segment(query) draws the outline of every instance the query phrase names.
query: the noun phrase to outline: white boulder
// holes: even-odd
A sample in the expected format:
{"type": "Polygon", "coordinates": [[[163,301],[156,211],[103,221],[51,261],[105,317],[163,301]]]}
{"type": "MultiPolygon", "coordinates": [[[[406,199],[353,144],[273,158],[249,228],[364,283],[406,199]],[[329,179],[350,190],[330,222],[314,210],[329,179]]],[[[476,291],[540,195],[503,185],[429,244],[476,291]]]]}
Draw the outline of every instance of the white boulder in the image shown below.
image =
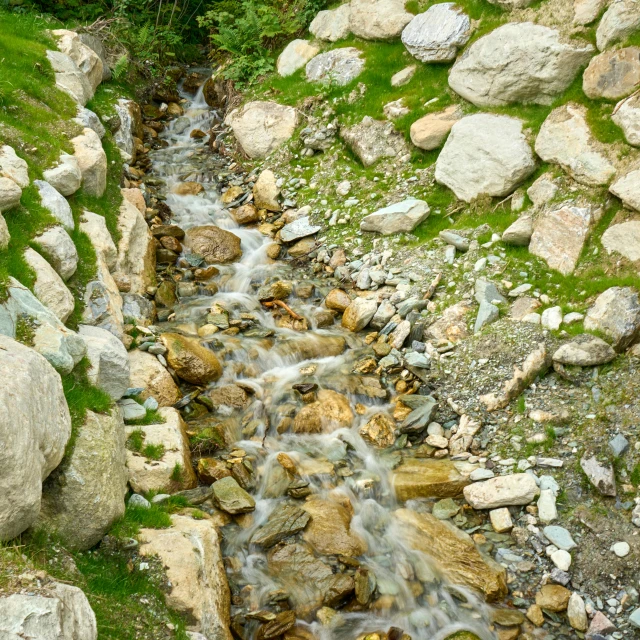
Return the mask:
{"type": "Polygon", "coordinates": [[[540,494],[534,476],[526,473],[495,477],[481,482],[474,483],[465,487],[463,491],[465,499],[475,509],[495,509],[503,507],[525,505],[529,504],[540,494]]]}
{"type": "Polygon", "coordinates": [[[318,13],[309,26],[310,33],[320,40],[332,42],[345,38],[350,34],[350,3],[348,2],[332,10],[325,10],[318,13]]]}
{"type": "Polygon", "coordinates": [[[82,134],[72,139],[71,142],[74,148],[74,156],[76,157],[82,176],[82,187],[84,192],[88,195],[95,197],[101,197],[106,189],[107,166],[107,159],[99,137],[92,129],[85,128],[82,134]]]}
{"type": "Polygon", "coordinates": [[[618,103],[614,109],[611,117],[612,121],[620,127],[628,144],[635,146],[640,146],[640,95],[634,94],[618,103]]]}
{"type": "Polygon", "coordinates": [[[364,69],[365,63],[360,50],[354,47],[344,47],[316,55],[306,66],[305,70],[307,81],[340,86],[347,85],[360,75],[364,69]]]}
{"type": "Polygon", "coordinates": [[[4,177],[0,177],[0,213],[18,206],[22,195],[22,190],[12,179],[4,177]]]}
{"type": "Polygon", "coordinates": [[[596,31],[596,43],[599,50],[602,51],[612,45],[623,41],[630,35],[640,29],[640,7],[635,0],[614,0],[602,17],[596,31]]]}
{"type": "Polygon", "coordinates": [[[72,195],[80,188],[82,181],[82,174],[76,157],[70,154],[62,153],[60,157],[59,162],[56,166],[43,172],[44,179],[53,187],[64,196],[68,196],[72,195]]]}
{"type": "Polygon", "coordinates": [[[76,272],[78,261],[78,256],[76,248],[71,238],[62,226],[55,226],[48,229],[34,238],[34,241],[37,245],[40,251],[64,281],[66,281],[76,272]]]}
{"type": "Polygon", "coordinates": [[[94,91],[87,77],[79,68],[70,56],[59,51],[54,51],[48,50],[46,54],[55,75],[56,86],[62,91],[68,94],[79,105],[83,106],[94,96],[94,91]]]}
{"type": "Polygon", "coordinates": [[[85,306],[82,323],[103,328],[109,331],[118,338],[122,338],[124,321],[123,314],[123,300],[117,285],[102,256],[98,254],[96,279],[86,285],[84,297],[85,306]]]}
{"type": "Polygon", "coordinates": [[[69,56],[80,70],[86,76],[93,93],[102,81],[103,73],[103,64],[101,59],[92,49],[82,42],[80,36],[76,32],[64,29],[59,29],[51,31],[57,40],[59,50],[63,53],[69,56]]]}
{"type": "Polygon", "coordinates": [[[117,248],[106,225],[106,221],[104,217],[98,214],[85,210],[82,214],[79,227],[89,238],[97,254],[101,256],[109,269],[110,270],[114,269],[118,256],[117,248]]]}
{"type": "Polygon", "coordinates": [[[608,254],[617,253],[634,262],[640,261],[640,221],[636,220],[632,220],[612,225],[605,231],[601,238],[602,245],[608,254]]]}
{"type": "MultiPolygon", "coordinates": [[[[35,522],[40,510],[42,489],[42,483],[62,460],[67,442],[71,434],[71,420],[59,375],[45,359],[35,351],[4,335],[0,335],[0,369],[5,373],[0,381],[0,430],[2,445],[0,449],[0,462],[2,469],[0,476],[0,540],[9,540],[20,534],[35,522]]],[[[6,601],[0,598],[0,610],[6,610],[6,601]]],[[[0,630],[7,619],[5,615],[0,615],[0,630]]],[[[0,326],[4,322],[0,310],[0,326]]]]}
{"type": "Polygon", "coordinates": [[[106,131],[100,119],[96,113],[85,107],[78,106],[78,113],[74,120],[76,122],[83,128],[91,128],[101,140],[104,136],[106,131]]]}
{"type": "Polygon", "coordinates": [[[350,29],[353,34],[365,40],[391,40],[399,37],[406,25],[412,20],[413,16],[405,10],[405,0],[351,0],[350,7],[350,29]]]}
{"type": "Polygon", "coordinates": [[[73,231],[74,227],[74,221],[71,207],[65,197],[62,195],[52,186],[48,182],[40,180],[35,180],[34,185],[38,188],[42,206],[49,211],[54,218],[68,231],[73,231]]]}
{"type": "Polygon", "coordinates": [[[2,145],[0,148],[0,176],[11,179],[21,188],[25,188],[29,185],[28,166],[26,162],[16,154],[13,148],[7,145],[2,145]]]}
{"type": "Polygon", "coordinates": [[[429,216],[430,210],[428,205],[425,201],[416,199],[408,199],[401,202],[386,207],[364,217],[360,224],[361,231],[370,231],[388,235],[404,232],[411,232],[419,224],[429,216]]]}
{"type": "Polygon", "coordinates": [[[279,56],[277,60],[277,71],[279,75],[284,77],[289,76],[305,66],[319,51],[319,48],[308,41],[303,39],[295,39],[288,44],[279,56]]]}
{"type": "Polygon", "coordinates": [[[459,199],[469,202],[480,196],[505,196],[510,193],[535,170],[536,165],[532,151],[522,131],[522,121],[506,116],[487,114],[475,114],[463,118],[454,124],[436,163],[435,179],[440,183],[451,188],[459,199]]]}
{"type": "Polygon", "coordinates": [[[640,169],[634,169],[623,175],[618,177],[613,184],[609,187],[609,191],[620,199],[625,206],[640,212],[640,169]]]}

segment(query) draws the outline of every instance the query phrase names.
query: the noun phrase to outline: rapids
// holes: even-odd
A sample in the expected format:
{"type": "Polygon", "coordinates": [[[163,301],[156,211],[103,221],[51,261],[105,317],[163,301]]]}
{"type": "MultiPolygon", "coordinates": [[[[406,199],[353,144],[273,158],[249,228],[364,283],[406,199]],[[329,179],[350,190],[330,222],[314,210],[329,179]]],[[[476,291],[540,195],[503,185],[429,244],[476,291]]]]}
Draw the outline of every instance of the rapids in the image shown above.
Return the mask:
{"type": "MultiPolygon", "coordinates": [[[[365,540],[368,551],[356,560],[376,576],[378,594],[392,607],[360,610],[350,605],[325,626],[311,616],[309,621],[297,620],[321,640],[354,640],[363,634],[375,632],[387,633],[394,626],[418,640],[442,640],[458,630],[470,630],[484,640],[494,637],[489,630],[487,607],[482,600],[468,589],[448,584],[431,560],[408,546],[393,514],[398,507],[392,486],[391,468],[399,459],[397,451],[377,450],[367,444],[357,431],[373,414],[391,408],[388,400],[357,394],[342,385],[365,346],[360,337],[342,329],[338,323],[328,329],[318,329],[311,320],[309,330],[301,332],[276,326],[272,312],[261,305],[255,292],[265,281],[284,280],[311,282],[325,295],[328,289],[326,282],[291,267],[286,261],[269,260],[266,250],[272,240],[254,228],[239,227],[222,203],[212,171],[202,166],[202,141],[189,138],[192,128],[207,131],[219,116],[208,108],[200,93],[195,97],[183,94],[187,101],[184,117],[172,121],[160,135],[168,146],[152,151],[150,176],[165,182],[161,188],[173,215],[171,222],[185,229],[211,223],[240,236],[243,255],[237,263],[219,266],[220,274],[213,279],[220,288],[216,295],[182,298],[170,320],[159,324],[160,330],[185,330],[195,334],[212,304],[218,303],[234,316],[244,313],[255,316],[261,329],[255,337],[217,333],[213,337],[223,345],[224,375],[213,387],[238,382],[253,391],[254,432],[247,437],[238,432],[234,448],[244,450],[253,462],[255,511],[242,519],[242,526],[234,522],[223,528],[223,549],[232,596],[232,617],[260,610],[276,610],[273,596],[283,589],[278,576],[270,573],[265,553],[249,543],[253,534],[288,497],[273,497],[274,469],[278,468],[277,454],[285,453],[310,475],[304,477],[315,495],[342,495],[353,505],[352,531],[365,540]],[[302,382],[318,384],[318,388],[333,388],[348,396],[352,406],[363,405],[351,428],[315,435],[278,434],[276,427],[285,415],[280,406],[302,405],[291,385],[302,382]],[[348,347],[340,356],[304,358],[329,336],[345,339],[348,347]],[[172,185],[190,179],[204,184],[205,192],[197,196],[182,196],[171,193],[172,185]],[[322,473],[331,462],[340,473],[322,473]]],[[[287,302],[308,319],[322,298],[299,299],[294,291],[287,302]]],[[[246,638],[256,638],[259,622],[247,617],[246,638]]],[[[339,557],[322,558],[336,570],[342,565],[339,557]]],[[[416,501],[405,505],[418,511],[425,508],[416,501]]],[[[389,398],[396,392],[387,384],[389,398]]]]}

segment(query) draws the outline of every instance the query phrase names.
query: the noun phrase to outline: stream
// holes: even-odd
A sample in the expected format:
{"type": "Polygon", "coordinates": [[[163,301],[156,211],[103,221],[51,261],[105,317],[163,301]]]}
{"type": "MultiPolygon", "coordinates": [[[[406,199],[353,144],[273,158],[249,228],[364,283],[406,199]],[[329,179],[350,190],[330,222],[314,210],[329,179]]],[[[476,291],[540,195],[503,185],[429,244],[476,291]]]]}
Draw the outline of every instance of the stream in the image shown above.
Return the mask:
{"type": "MultiPolygon", "coordinates": [[[[221,200],[210,153],[202,140],[189,137],[193,129],[208,131],[219,116],[207,107],[200,92],[194,97],[183,92],[185,116],[172,120],[160,135],[168,146],[152,151],[149,176],[164,181],[161,190],[172,213],[171,223],[184,229],[213,224],[241,238],[242,258],[232,264],[216,265],[220,272],[210,280],[219,288],[213,296],[199,283],[195,295],[180,298],[173,315],[158,324],[159,329],[195,336],[211,315],[228,316],[231,329],[200,338],[202,343],[213,349],[223,364],[223,375],[204,392],[230,388],[242,397],[238,406],[214,405],[214,412],[196,418],[194,424],[224,424],[235,444],[211,455],[240,463],[246,476],[245,487],[255,500],[255,511],[235,517],[223,530],[223,553],[232,596],[232,631],[244,639],[277,637],[265,632],[265,623],[289,608],[296,612],[296,625],[288,630],[286,637],[351,640],[373,632],[398,640],[406,633],[413,639],[442,640],[458,630],[469,630],[484,640],[492,639],[485,602],[469,589],[448,583],[427,555],[410,547],[395,514],[398,509],[428,511],[424,500],[397,502],[391,475],[407,442],[404,436],[387,448],[375,448],[361,436],[360,429],[376,414],[394,415],[396,389],[372,370],[353,372],[370,350],[361,335],[342,329],[338,318],[331,326],[318,327],[317,312],[330,288],[329,281],[287,260],[271,260],[267,251],[273,240],[255,227],[239,226],[221,200]],[[296,520],[306,502],[319,520],[312,536],[300,530],[270,545],[256,544],[256,535],[272,518],[289,514],[296,520]],[[285,303],[306,319],[308,330],[299,330],[284,308],[266,308],[259,299],[258,288],[283,282],[293,285],[285,303]],[[295,416],[306,406],[323,424],[323,433],[295,432],[295,416]],[[347,425],[335,417],[333,401],[320,391],[329,389],[348,398],[347,425]],[[203,194],[182,196],[171,193],[174,184],[191,180],[205,185],[203,194]]],[[[217,164],[221,173],[228,160],[217,164]]]]}

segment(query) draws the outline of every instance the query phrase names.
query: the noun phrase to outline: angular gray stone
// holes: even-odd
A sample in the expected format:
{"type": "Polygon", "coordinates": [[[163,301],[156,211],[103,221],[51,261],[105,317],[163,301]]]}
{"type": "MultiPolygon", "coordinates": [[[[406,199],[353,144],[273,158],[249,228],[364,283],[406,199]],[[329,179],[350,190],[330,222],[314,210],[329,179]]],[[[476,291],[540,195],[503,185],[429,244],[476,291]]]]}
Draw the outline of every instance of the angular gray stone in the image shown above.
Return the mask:
{"type": "Polygon", "coordinates": [[[528,215],[522,215],[503,232],[501,240],[507,244],[515,246],[528,246],[533,232],[533,218],[528,215]]]}
{"type": "Polygon", "coordinates": [[[600,462],[594,455],[587,457],[583,457],[580,461],[581,468],[593,486],[599,490],[604,496],[616,497],[616,486],[614,470],[612,466],[607,462],[600,462]]]}
{"type": "Polygon", "coordinates": [[[78,114],[74,120],[84,128],[91,128],[98,136],[101,140],[103,138],[106,132],[104,127],[100,119],[96,113],[84,107],[78,107],[78,114]]]}
{"type": "Polygon", "coordinates": [[[74,101],[83,106],[93,97],[94,91],[87,77],[79,68],[70,56],[60,51],[54,51],[48,50],[46,54],[55,75],[56,86],[61,90],[71,96],[74,101]]]}
{"type": "Polygon", "coordinates": [[[265,549],[270,548],[290,536],[304,529],[308,523],[311,517],[309,513],[294,505],[286,505],[276,508],[269,517],[267,522],[258,529],[256,531],[251,538],[250,543],[265,549]]]}
{"type": "Polygon", "coordinates": [[[447,62],[455,59],[458,50],[468,42],[471,34],[471,23],[469,18],[455,3],[448,2],[431,5],[426,12],[416,15],[402,31],[402,42],[412,56],[423,62],[447,62]]]}
{"type": "Polygon", "coordinates": [[[485,302],[496,304],[503,304],[507,302],[506,298],[500,293],[497,287],[494,283],[483,278],[478,278],[475,283],[475,298],[478,303],[481,304],[485,302]]]}
{"type": "Polygon", "coordinates": [[[53,530],[73,549],[86,550],[96,545],[104,536],[115,522],[124,515],[128,476],[126,467],[125,430],[120,412],[116,407],[110,415],[102,415],[89,411],[76,439],[73,450],[63,464],[53,472],[43,487],[42,508],[38,523],[53,530]]]}
{"type": "Polygon", "coordinates": [[[621,434],[617,434],[608,444],[613,453],[614,457],[618,458],[622,455],[628,450],[629,446],[629,441],[621,434]]]}
{"type": "MultiPolygon", "coordinates": [[[[609,187],[609,191],[616,196],[621,199],[625,206],[640,211],[640,169],[635,169],[617,178],[615,182],[609,187]]],[[[626,223],[627,229],[630,223],[626,223]]]]}
{"type": "Polygon", "coordinates": [[[474,327],[474,333],[480,332],[483,327],[499,319],[499,310],[497,306],[483,300],[480,304],[474,327]]]}
{"type": "Polygon", "coordinates": [[[599,50],[602,51],[611,45],[622,41],[640,28],[640,8],[635,0],[614,0],[602,17],[596,31],[596,43],[599,50]]]}
{"type": "Polygon", "coordinates": [[[588,334],[582,334],[557,349],[553,356],[553,360],[561,364],[579,366],[585,367],[602,365],[611,361],[616,357],[616,353],[612,347],[603,340],[595,336],[588,334]]]}
{"type": "Polygon", "coordinates": [[[504,196],[510,193],[535,170],[536,164],[532,151],[522,131],[523,124],[520,120],[506,116],[487,114],[474,114],[463,118],[453,125],[451,132],[436,162],[435,178],[437,182],[449,187],[459,199],[469,202],[481,196],[504,196]]]}
{"type": "Polygon", "coordinates": [[[54,218],[68,231],[74,230],[74,221],[71,207],[64,196],[61,194],[52,186],[48,182],[40,180],[35,180],[34,184],[38,189],[40,196],[42,206],[49,211],[54,218]]]}
{"type": "Polygon", "coordinates": [[[584,328],[588,331],[599,331],[611,340],[613,348],[619,352],[624,350],[640,337],[640,304],[637,291],[630,287],[611,287],[598,296],[593,306],[589,308],[584,321],[584,328]]]}
{"type": "Polygon", "coordinates": [[[297,219],[283,227],[280,231],[280,237],[282,241],[288,243],[293,242],[314,234],[321,230],[321,226],[311,225],[308,215],[297,219]]]}
{"type": "Polygon", "coordinates": [[[449,85],[457,93],[477,106],[504,106],[515,103],[551,104],[557,95],[567,89],[581,68],[587,63],[593,52],[591,44],[577,40],[563,40],[557,30],[529,22],[504,24],[473,43],[455,63],[449,75],[449,85]]]}
{"type": "Polygon", "coordinates": [[[454,247],[459,251],[464,252],[468,251],[470,246],[470,242],[467,238],[449,230],[444,230],[439,233],[439,238],[446,243],[454,247]]]}
{"type": "Polygon", "coordinates": [[[255,501],[238,483],[233,477],[226,477],[215,482],[211,485],[213,492],[213,499],[216,505],[222,510],[231,514],[240,514],[255,510],[255,501]]]}
{"type": "Polygon", "coordinates": [[[365,61],[360,50],[354,47],[346,47],[332,50],[315,56],[305,67],[306,77],[309,82],[344,86],[350,83],[361,74],[364,69],[365,61]]]}
{"type": "Polygon", "coordinates": [[[146,409],[136,401],[130,398],[124,398],[118,401],[118,404],[122,412],[123,420],[127,423],[133,421],[142,419],[146,417],[146,409]]]}
{"type": "Polygon", "coordinates": [[[570,533],[566,528],[555,525],[549,525],[544,528],[543,532],[548,541],[560,549],[567,551],[570,551],[577,546],[570,533]]]}
{"type": "Polygon", "coordinates": [[[346,37],[350,34],[350,3],[346,2],[335,9],[320,11],[313,20],[309,26],[309,30],[317,39],[331,42],[335,42],[346,37]]]}
{"type": "Polygon", "coordinates": [[[396,131],[392,123],[385,121],[381,121],[365,116],[361,122],[355,125],[341,129],[340,134],[342,138],[360,160],[365,167],[371,166],[384,158],[395,158],[408,153],[408,147],[402,135],[396,131]]]}
{"type": "Polygon", "coordinates": [[[75,246],[71,238],[62,226],[55,226],[48,229],[33,239],[40,251],[64,281],[68,280],[76,271],[78,262],[78,254],[75,246]]]}
{"type": "Polygon", "coordinates": [[[405,10],[405,0],[350,0],[350,28],[353,34],[365,40],[389,40],[397,38],[408,23],[412,20],[413,16],[405,10]]]}
{"type": "Polygon", "coordinates": [[[607,151],[602,144],[598,143],[592,134],[586,120],[586,111],[585,106],[569,103],[553,110],[543,123],[535,142],[535,151],[544,161],[559,164],[573,179],[587,186],[607,185],[616,173],[615,168],[607,156],[607,151]]]}
{"type": "Polygon", "coordinates": [[[360,224],[361,231],[370,231],[388,235],[404,232],[410,232],[428,217],[431,210],[425,201],[416,199],[408,199],[401,202],[386,207],[364,217],[360,224]]]}

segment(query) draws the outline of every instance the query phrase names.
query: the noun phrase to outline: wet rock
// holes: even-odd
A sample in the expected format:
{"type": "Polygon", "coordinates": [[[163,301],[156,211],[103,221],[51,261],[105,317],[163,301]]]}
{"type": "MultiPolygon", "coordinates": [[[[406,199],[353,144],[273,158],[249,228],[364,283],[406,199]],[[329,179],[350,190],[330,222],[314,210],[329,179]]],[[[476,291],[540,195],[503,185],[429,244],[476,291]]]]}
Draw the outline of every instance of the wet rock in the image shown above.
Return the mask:
{"type": "Polygon", "coordinates": [[[542,160],[558,164],[575,180],[587,186],[607,185],[615,174],[615,168],[607,157],[602,145],[598,143],[592,134],[586,120],[586,108],[574,103],[569,103],[553,110],[542,125],[535,142],[535,150],[542,160]]]}
{"type": "Polygon", "coordinates": [[[341,137],[366,168],[372,166],[384,158],[395,158],[409,152],[403,135],[396,131],[392,123],[374,119],[369,116],[365,116],[360,123],[347,127],[343,127],[340,132],[341,137]]]}
{"type": "Polygon", "coordinates": [[[504,106],[515,103],[551,104],[555,97],[567,89],[583,65],[587,63],[593,52],[593,46],[580,40],[564,41],[558,31],[530,22],[504,24],[474,42],[455,63],[449,75],[449,85],[457,93],[477,106],[504,106]],[[550,69],[549,73],[542,74],[536,73],[539,68],[550,69]]]}
{"type": "Polygon", "coordinates": [[[583,76],[583,92],[592,99],[618,99],[629,95],[640,81],[640,47],[628,47],[612,51],[606,51],[592,58],[583,76]]]}
{"type": "Polygon", "coordinates": [[[305,66],[307,81],[326,85],[346,86],[357,78],[364,71],[365,61],[360,50],[354,47],[346,47],[333,50],[317,55],[305,66]]]}
{"type": "Polygon", "coordinates": [[[351,0],[350,5],[350,29],[353,34],[365,40],[391,40],[399,37],[406,25],[412,20],[413,16],[405,10],[405,0],[351,0]]]}
{"type": "Polygon", "coordinates": [[[207,226],[192,227],[186,232],[183,244],[197,254],[203,256],[207,264],[224,264],[236,261],[242,256],[241,242],[239,237],[234,234],[213,225],[205,225],[207,226]]]}
{"type": "Polygon", "coordinates": [[[411,125],[410,132],[411,141],[417,147],[426,150],[431,150],[439,148],[444,142],[455,123],[459,121],[462,116],[462,111],[458,105],[451,105],[442,111],[425,115],[411,125]]]}
{"type": "Polygon", "coordinates": [[[97,640],[98,635],[95,615],[86,596],[80,588],[74,586],[52,581],[36,594],[24,594],[16,593],[0,598],[0,634],[8,640],[23,638],[35,638],[63,640],[97,640]]]}
{"type": "Polygon", "coordinates": [[[412,231],[429,216],[430,209],[427,203],[421,200],[413,199],[408,199],[381,209],[364,217],[360,224],[360,230],[375,232],[385,235],[412,231]]]}
{"type": "Polygon", "coordinates": [[[262,624],[258,632],[258,638],[261,640],[271,640],[275,638],[282,637],[287,631],[293,627],[296,621],[296,617],[294,611],[283,611],[275,615],[274,619],[262,624]]]}
{"type": "Polygon", "coordinates": [[[365,328],[369,323],[373,317],[378,307],[377,303],[374,299],[356,298],[351,303],[344,312],[342,319],[342,326],[352,332],[357,332],[365,328]]]}
{"type": "Polygon", "coordinates": [[[640,12],[636,3],[631,0],[619,0],[612,3],[602,17],[596,31],[596,43],[599,50],[602,51],[615,43],[624,41],[630,35],[640,28],[640,12]]]}
{"type": "Polygon", "coordinates": [[[528,246],[533,232],[533,220],[531,216],[524,215],[520,217],[504,231],[501,238],[504,243],[515,246],[528,246]]]}
{"type": "Polygon", "coordinates": [[[342,312],[346,310],[352,302],[352,300],[344,290],[340,289],[332,289],[327,295],[325,299],[325,305],[327,308],[342,312]]]}
{"type": "Polygon", "coordinates": [[[268,568],[286,590],[290,601],[297,615],[304,618],[323,605],[328,606],[335,606],[342,603],[354,590],[354,581],[351,576],[339,573],[334,574],[331,567],[315,556],[310,546],[305,543],[279,544],[268,553],[268,568]]]}
{"type": "Polygon", "coordinates": [[[230,594],[221,554],[219,535],[211,520],[195,520],[185,516],[171,515],[172,526],[166,529],[142,529],[139,535],[141,556],[157,556],[165,568],[169,589],[165,597],[167,605],[189,620],[191,629],[203,634],[207,638],[215,638],[219,640],[232,640],[229,629],[230,619],[230,594]]]}
{"type": "Polygon", "coordinates": [[[284,226],[280,231],[280,237],[283,242],[288,243],[293,242],[314,234],[321,230],[322,226],[315,226],[311,224],[308,216],[303,216],[284,226]]]}
{"type": "Polygon", "coordinates": [[[514,118],[489,114],[474,114],[463,118],[454,124],[442,151],[437,159],[435,177],[438,182],[450,188],[459,199],[469,202],[480,196],[504,196],[510,193],[535,170],[536,165],[532,151],[522,131],[522,122],[514,118]]]}
{"type": "Polygon", "coordinates": [[[410,548],[424,553],[433,559],[447,579],[454,584],[460,584],[482,592],[488,601],[498,600],[506,595],[507,591],[505,569],[479,551],[469,536],[447,521],[441,521],[429,514],[419,514],[407,509],[399,509],[394,515],[410,548]]]}
{"type": "Polygon", "coordinates": [[[392,446],[395,442],[395,434],[396,426],[395,422],[391,417],[384,413],[375,413],[368,422],[360,427],[359,432],[360,436],[368,443],[378,448],[386,448],[392,446]]]}
{"type": "Polygon", "coordinates": [[[394,470],[392,482],[398,500],[403,502],[412,499],[430,497],[444,498],[449,497],[453,498],[462,495],[463,490],[469,483],[469,479],[460,473],[453,462],[449,460],[427,459],[408,459],[394,470]]]}
{"type": "Polygon", "coordinates": [[[264,285],[258,290],[257,295],[258,299],[262,302],[277,300],[285,300],[293,292],[293,284],[288,281],[283,281],[279,280],[269,285],[264,285]]]}
{"type": "Polygon", "coordinates": [[[345,3],[332,10],[325,10],[318,13],[309,26],[309,30],[317,39],[325,41],[334,42],[346,38],[350,32],[350,3],[345,3]]]}
{"type": "Polygon", "coordinates": [[[582,334],[571,341],[561,346],[553,355],[553,360],[562,364],[586,367],[587,366],[598,366],[610,362],[616,357],[616,353],[612,347],[600,338],[587,334],[582,334]]]}
{"type": "Polygon", "coordinates": [[[127,449],[126,462],[129,473],[129,485],[138,493],[174,491],[178,489],[188,489],[197,486],[197,479],[192,467],[186,426],[179,413],[175,408],[159,408],[158,413],[165,422],[148,425],[126,427],[127,438],[135,431],[142,431],[143,438],[143,452],[138,452],[127,449]],[[162,455],[156,460],[148,458],[143,454],[146,445],[155,445],[162,455]]]}
{"type": "Polygon", "coordinates": [[[635,342],[640,335],[640,304],[636,290],[630,287],[611,287],[598,296],[593,306],[589,308],[584,321],[584,328],[588,331],[598,331],[611,341],[613,348],[618,352],[622,351],[635,342]]]}
{"type": "Polygon", "coordinates": [[[510,506],[530,504],[540,493],[534,477],[526,473],[522,473],[492,478],[482,482],[478,482],[465,487],[464,492],[465,498],[474,509],[493,509],[510,506]]]}
{"type": "Polygon", "coordinates": [[[613,253],[618,253],[633,262],[640,261],[640,221],[628,221],[621,223],[612,225],[603,234],[601,240],[603,246],[609,255],[613,253]]]}
{"type": "Polygon", "coordinates": [[[88,411],[83,424],[79,431],[72,451],[63,465],[52,474],[43,488],[42,505],[38,525],[55,530],[69,548],[84,550],[91,548],[101,540],[115,522],[124,515],[125,509],[124,497],[127,490],[127,477],[124,428],[121,415],[116,407],[110,414],[102,415],[88,411]],[[92,506],[90,513],[85,510],[89,502],[92,506]]]}
{"type": "Polygon", "coordinates": [[[599,461],[594,455],[589,457],[585,456],[580,460],[580,466],[593,486],[603,495],[614,497],[616,496],[616,487],[615,476],[613,468],[609,463],[599,461]]]}
{"type": "Polygon", "coordinates": [[[243,388],[237,385],[232,384],[219,387],[215,387],[209,394],[210,399],[215,407],[223,406],[241,409],[245,407],[249,404],[249,395],[243,388]]]}
{"type": "Polygon", "coordinates": [[[312,518],[303,533],[303,538],[317,553],[325,555],[341,555],[349,557],[356,557],[364,554],[367,550],[366,541],[351,530],[352,507],[348,500],[344,499],[344,504],[340,504],[337,500],[317,498],[311,495],[301,507],[312,518]]]}
{"type": "Polygon", "coordinates": [[[298,70],[302,68],[319,52],[319,48],[311,44],[308,40],[296,39],[288,43],[278,58],[276,66],[278,74],[284,77],[292,75],[298,70]]]}
{"type": "Polygon", "coordinates": [[[222,366],[214,353],[200,344],[197,340],[172,333],[166,333],[161,335],[161,340],[168,351],[166,357],[169,364],[180,378],[192,384],[206,384],[219,378],[222,373],[222,366]]]}
{"type": "Polygon", "coordinates": [[[561,612],[566,610],[571,596],[571,592],[561,585],[547,584],[542,587],[536,594],[536,604],[542,609],[554,612],[561,612]]]}
{"type": "Polygon", "coordinates": [[[356,572],[354,580],[355,580],[355,593],[357,602],[362,605],[366,605],[370,600],[376,588],[377,583],[374,572],[364,567],[359,567],[356,572]]]}
{"type": "Polygon", "coordinates": [[[250,541],[253,544],[265,549],[271,548],[288,537],[303,530],[307,525],[311,517],[306,511],[296,506],[286,504],[281,507],[273,511],[266,523],[255,532],[250,541]]]}
{"type": "Polygon", "coordinates": [[[214,482],[223,478],[232,476],[231,472],[224,461],[213,458],[199,458],[197,466],[197,474],[200,481],[210,486],[214,482]]]}
{"type": "Polygon", "coordinates": [[[250,158],[264,158],[271,154],[278,147],[291,138],[298,124],[298,113],[293,107],[284,106],[274,102],[256,101],[247,103],[242,107],[234,110],[226,116],[225,123],[231,127],[235,136],[243,150],[250,158]]]}
{"type": "Polygon", "coordinates": [[[238,483],[233,477],[225,477],[215,482],[211,485],[213,492],[213,498],[215,503],[219,508],[227,513],[234,514],[246,513],[255,509],[255,501],[238,483]]]}
{"type": "Polygon", "coordinates": [[[319,433],[329,433],[337,429],[351,427],[354,417],[349,401],[344,395],[328,389],[323,389],[318,392],[316,401],[303,407],[296,415],[293,424],[293,433],[304,433],[308,434],[319,433]]]}
{"type": "Polygon", "coordinates": [[[275,175],[268,169],[261,172],[253,188],[254,204],[259,209],[265,209],[276,212],[280,211],[281,209],[278,199],[280,193],[280,189],[277,185],[275,175]]]}
{"type": "Polygon", "coordinates": [[[257,223],[261,220],[259,212],[253,204],[246,204],[231,210],[230,212],[237,224],[242,225],[248,225],[257,223]]]}
{"type": "Polygon", "coordinates": [[[178,183],[172,187],[171,192],[174,194],[181,196],[196,196],[204,192],[204,186],[200,183],[193,181],[184,182],[178,183]]]}
{"type": "Polygon", "coordinates": [[[402,32],[402,42],[412,56],[423,62],[446,62],[455,60],[458,50],[466,44],[471,34],[471,24],[468,16],[452,2],[433,5],[426,11],[415,16],[402,32]]]}

